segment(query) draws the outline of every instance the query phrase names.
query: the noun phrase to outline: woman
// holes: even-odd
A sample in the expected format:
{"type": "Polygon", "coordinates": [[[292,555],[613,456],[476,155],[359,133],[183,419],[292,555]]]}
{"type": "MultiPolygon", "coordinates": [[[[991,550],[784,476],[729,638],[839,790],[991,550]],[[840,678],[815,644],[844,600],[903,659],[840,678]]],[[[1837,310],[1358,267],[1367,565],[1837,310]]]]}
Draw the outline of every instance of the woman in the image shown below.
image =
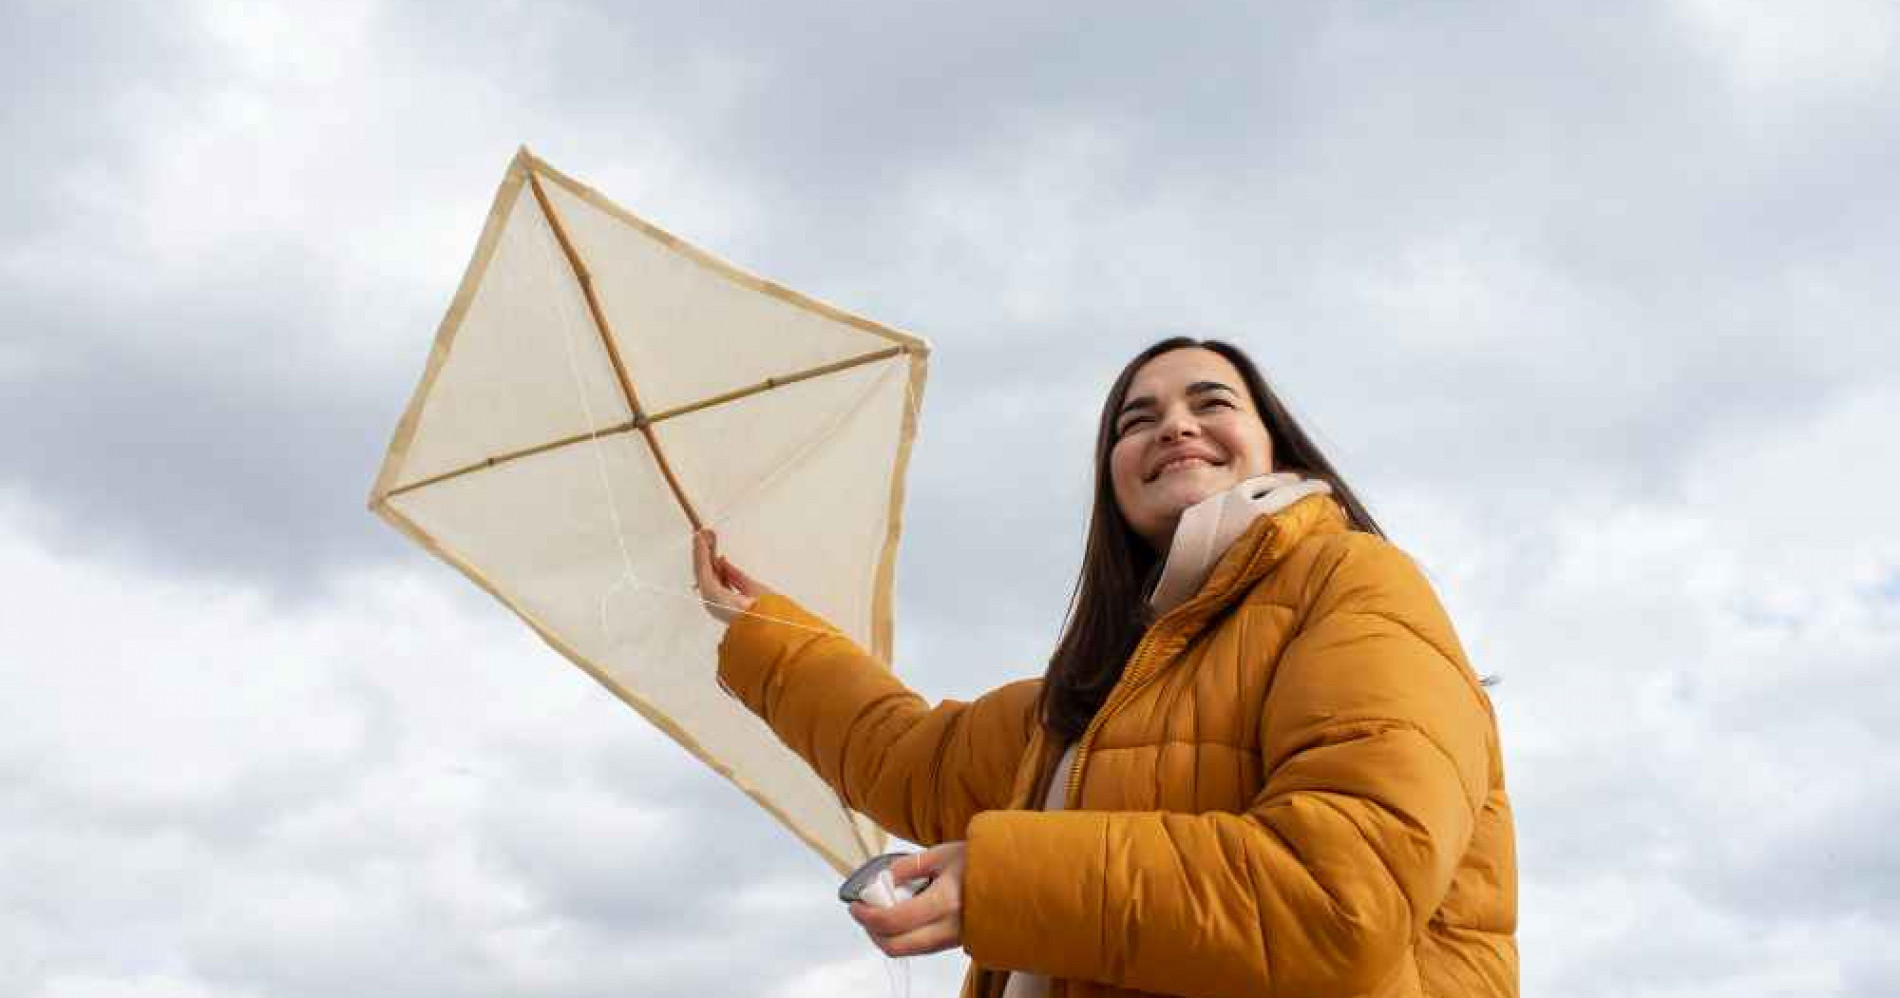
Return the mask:
{"type": "Polygon", "coordinates": [[[935,877],[919,897],[885,910],[857,903],[851,913],[887,954],[908,955],[961,946],[973,960],[966,995],[1461,996],[1516,995],[1514,839],[1492,709],[1432,591],[1410,559],[1384,541],[1370,515],[1236,347],[1176,337],[1134,357],[1111,389],[1098,428],[1095,501],[1084,562],[1066,629],[1045,676],[932,710],[854,644],[722,559],[709,532],[695,545],[696,573],[709,610],[731,623],[720,649],[720,678],[856,808],[899,836],[933,847],[895,867],[896,878],[935,877]]]}

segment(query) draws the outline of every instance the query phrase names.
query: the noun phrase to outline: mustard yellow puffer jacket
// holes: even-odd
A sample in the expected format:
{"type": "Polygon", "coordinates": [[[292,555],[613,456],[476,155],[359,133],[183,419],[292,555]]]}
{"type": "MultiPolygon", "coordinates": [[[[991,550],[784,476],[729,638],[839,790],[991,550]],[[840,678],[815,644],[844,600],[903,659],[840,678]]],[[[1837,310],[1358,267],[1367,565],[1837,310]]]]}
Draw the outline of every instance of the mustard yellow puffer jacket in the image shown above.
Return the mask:
{"type": "Polygon", "coordinates": [[[1337,503],[1321,495],[1256,523],[1222,557],[1200,592],[1152,625],[1079,746],[1064,812],[1028,810],[1061,751],[1034,718],[1039,680],[1011,684],[968,704],[948,700],[932,710],[850,640],[764,619],[826,626],[784,597],[769,596],[731,626],[720,648],[721,679],[851,803],[897,835],[924,844],[967,839],[962,942],[974,964],[964,994],[994,998],[1008,968],[1050,975],[1053,995],[1334,996],[1500,996],[1517,994],[1514,839],[1494,715],[1439,603],[1411,559],[1377,537],[1349,531],[1337,503]]]}

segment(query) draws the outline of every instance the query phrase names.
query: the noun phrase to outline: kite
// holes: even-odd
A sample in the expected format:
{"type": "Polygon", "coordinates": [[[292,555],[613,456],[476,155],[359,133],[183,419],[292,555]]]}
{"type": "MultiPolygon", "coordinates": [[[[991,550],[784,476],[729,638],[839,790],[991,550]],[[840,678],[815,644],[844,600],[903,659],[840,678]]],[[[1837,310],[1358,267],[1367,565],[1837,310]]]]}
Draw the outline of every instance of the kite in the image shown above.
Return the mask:
{"type": "Polygon", "coordinates": [[[892,588],[908,462],[927,370],[929,343],[753,276],[655,227],[521,149],[509,166],[471,260],[372,488],[370,509],[501,601],[555,649],[762,806],[842,874],[879,853],[883,834],[839,797],[762,722],[718,686],[716,649],[725,626],[709,616],[692,590],[691,538],[701,526],[716,526],[724,548],[742,552],[749,572],[788,593],[888,664],[893,651],[892,588]]]}

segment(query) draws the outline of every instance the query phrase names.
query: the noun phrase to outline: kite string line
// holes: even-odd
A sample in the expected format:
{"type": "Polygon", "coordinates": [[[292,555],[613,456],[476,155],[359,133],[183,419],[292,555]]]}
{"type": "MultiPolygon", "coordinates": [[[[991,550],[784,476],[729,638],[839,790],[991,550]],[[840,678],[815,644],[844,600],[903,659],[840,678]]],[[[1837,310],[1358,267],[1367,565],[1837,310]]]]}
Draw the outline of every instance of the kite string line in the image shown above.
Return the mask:
{"type": "MultiPolygon", "coordinates": [[[[825,433],[817,437],[785,459],[768,475],[725,506],[717,518],[706,521],[715,524],[729,513],[742,507],[754,496],[764,491],[781,475],[805,456],[827,442],[840,431],[847,416],[864,405],[878,387],[878,382],[874,382],[857,400],[844,409],[825,433]]],[[[672,597],[689,599],[706,607],[722,608],[740,616],[749,616],[820,634],[834,635],[841,633],[834,628],[818,628],[751,610],[740,610],[713,603],[702,596],[688,596],[635,578],[630,580],[640,587],[672,597]]],[[[908,421],[915,427],[920,407],[913,382],[907,370],[902,373],[908,421]]],[[[887,368],[878,380],[891,375],[893,368],[887,368]]]]}
{"type": "Polygon", "coordinates": [[[539,241],[549,286],[561,324],[563,346],[575,392],[591,442],[595,444],[593,449],[598,476],[609,497],[608,508],[624,570],[631,572],[631,559],[612,489],[611,478],[604,455],[591,406],[587,398],[573,342],[573,324],[565,295],[560,292],[550,245],[555,239],[551,222],[543,212],[535,212],[541,222],[544,238],[539,241]]]}
{"type": "MultiPolygon", "coordinates": [[[[560,280],[551,245],[556,239],[544,212],[537,212],[544,238],[539,241],[547,283],[561,327],[561,338],[576,399],[580,406],[599,480],[606,497],[610,521],[623,569],[615,584],[603,592],[597,601],[597,616],[601,631],[611,647],[618,645],[617,631],[610,622],[609,603],[615,593],[628,584],[674,598],[685,599],[708,608],[716,605],[702,597],[686,595],[643,581],[634,570],[633,559],[627,545],[626,532],[619,513],[619,501],[605,457],[605,445],[587,395],[576,352],[573,313],[562,290],[565,285],[560,280]]],[[[836,632],[749,611],[734,611],[816,633],[829,634],[836,632]]]]}
{"type": "MultiPolygon", "coordinates": [[[[824,432],[810,439],[782,459],[773,469],[743,492],[724,503],[714,516],[702,516],[702,521],[717,527],[730,514],[749,505],[753,497],[768,491],[778,480],[806,457],[837,436],[850,416],[861,410],[876,393],[885,380],[893,375],[893,369],[888,367],[849,404],[837,410],[824,432]]],[[[662,551],[641,561],[647,563],[661,556],[673,557],[678,540],[661,542],[662,551]]],[[[633,583],[654,591],[678,596],[674,591],[645,582],[638,578],[639,572],[633,572],[633,583]]],[[[907,405],[915,406],[914,392],[907,377],[904,381],[907,405]]]]}
{"type": "MultiPolygon", "coordinates": [[[[802,459],[828,442],[841,431],[846,420],[872,397],[883,380],[893,375],[893,368],[887,368],[849,405],[842,408],[824,431],[788,455],[763,478],[723,505],[716,516],[702,518],[702,522],[717,526],[730,513],[744,507],[755,496],[764,492],[802,459]]],[[[739,615],[751,616],[819,634],[838,634],[835,629],[820,628],[749,610],[740,610],[714,603],[699,596],[688,596],[644,580],[629,557],[623,560],[623,571],[613,586],[603,592],[597,604],[600,625],[611,646],[618,643],[606,608],[614,593],[630,586],[676,599],[684,599],[739,615]]],[[[907,409],[914,415],[917,410],[915,392],[909,378],[904,378],[907,409]]],[[[603,478],[603,487],[608,493],[610,503],[617,505],[610,477],[603,478]]],[[[606,442],[597,434],[591,438],[597,447],[604,447],[606,442]]],[[[672,550],[677,541],[665,541],[661,553],[672,550]]],[[[578,368],[571,368],[578,386],[578,368]]],[[[614,524],[617,531],[621,529],[617,515],[614,524]]],[[[583,410],[588,409],[582,396],[583,410]]]]}
{"type": "MultiPolygon", "coordinates": [[[[581,410],[600,484],[605,495],[611,524],[620,557],[622,571],[615,584],[602,592],[597,601],[597,620],[610,648],[618,645],[617,633],[610,622],[609,601],[626,583],[641,584],[635,572],[619,510],[619,503],[605,457],[605,449],[585,386],[575,348],[575,326],[564,290],[567,285],[559,279],[551,245],[557,238],[545,211],[537,211],[543,238],[539,240],[545,275],[561,328],[561,338],[575,396],[581,410]]],[[[630,417],[639,415],[630,411],[630,417]]]]}
{"type": "MultiPolygon", "coordinates": [[[[765,475],[738,495],[728,499],[712,516],[702,515],[702,522],[715,525],[722,523],[727,516],[749,504],[754,497],[768,490],[780,478],[806,457],[829,441],[841,431],[846,420],[864,406],[891,373],[891,368],[885,368],[878,378],[866,387],[849,405],[842,407],[832,416],[823,433],[808,440],[783,458],[765,475]]],[[[670,540],[661,543],[669,549],[679,542],[670,540]]],[[[906,388],[909,395],[909,383],[906,379],[906,388]]]]}
{"type": "MultiPolygon", "coordinates": [[[[679,599],[730,612],[735,616],[747,616],[822,635],[840,635],[838,629],[818,627],[748,609],[741,610],[708,600],[702,596],[686,594],[643,580],[629,562],[619,580],[601,598],[600,607],[602,631],[611,636],[614,632],[606,617],[606,603],[614,592],[628,585],[673,599],[679,599]]],[[[752,496],[764,491],[779,477],[806,455],[824,444],[841,430],[844,416],[842,414],[828,430],[782,461],[776,469],[743,493],[726,504],[717,517],[702,519],[715,526],[731,512],[743,507],[752,496]]],[[[913,383],[906,373],[904,380],[907,407],[915,426],[915,415],[919,408],[913,383]]],[[[876,387],[875,383],[844,412],[854,411],[868,399],[876,387]]],[[[612,485],[604,482],[611,501],[612,485]]],[[[605,445],[598,435],[594,439],[597,445],[605,445]]],[[[669,549],[678,541],[665,543],[669,549]]],[[[883,377],[891,376],[888,368],[883,377]]]]}
{"type": "MultiPolygon", "coordinates": [[[[633,570],[633,565],[604,453],[604,445],[588,401],[575,349],[572,314],[562,293],[555,291],[556,308],[561,321],[563,346],[577,400],[580,405],[594,455],[598,476],[608,501],[610,517],[622,563],[622,576],[598,600],[599,621],[611,647],[616,643],[608,614],[608,602],[620,586],[627,583],[675,598],[687,599],[709,609],[719,606],[701,596],[688,596],[642,581],[633,570]]],[[[879,384],[875,380],[867,391],[843,411],[824,433],[793,453],[757,483],[732,501],[707,523],[715,523],[765,489],[803,457],[833,438],[841,429],[846,417],[863,405],[879,384]]],[[[884,962],[887,984],[898,998],[911,998],[911,979],[909,963],[887,957],[884,962]]],[[[545,269],[552,290],[559,284],[549,244],[553,238],[551,223],[543,217],[544,239],[540,242],[545,269]]],[[[749,616],[820,634],[838,634],[835,630],[819,628],[746,609],[732,611],[737,615],[749,616]]],[[[908,423],[915,429],[920,408],[908,369],[903,374],[908,423]]]]}
{"type": "MultiPolygon", "coordinates": [[[[623,570],[614,586],[608,588],[597,601],[597,613],[602,633],[606,636],[610,647],[617,644],[616,631],[609,622],[608,601],[626,582],[673,598],[681,595],[670,590],[642,582],[634,571],[632,555],[627,545],[626,533],[618,511],[618,502],[604,454],[605,446],[587,395],[576,352],[575,341],[575,322],[564,293],[566,285],[559,277],[559,267],[551,250],[555,237],[550,224],[543,213],[537,212],[542,238],[539,243],[543,265],[542,273],[560,325],[562,342],[572,384],[592,448],[598,480],[607,498],[608,512],[623,570]]],[[[794,627],[805,627],[793,621],[778,621],[794,627]]],[[[706,600],[694,599],[704,605],[710,605],[706,600]]]]}
{"type": "MultiPolygon", "coordinates": [[[[601,484],[607,496],[612,523],[622,562],[622,576],[597,600],[597,613],[602,632],[613,646],[616,632],[609,622],[608,604],[615,592],[628,585],[673,598],[690,600],[706,608],[717,608],[819,634],[836,634],[836,629],[820,628],[746,609],[740,610],[716,604],[700,595],[689,596],[642,580],[636,571],[626,543],[625,531],[618,512],[618,501],[603,454],[605,445],[601,434],[592,430],[596,423],[586,394],[574,348],[572,312],[558,291],[555,295],[571,377],[594,451],[601,484]]],[[[769,486],[805,456],[842,430],[843,414],[825,432],[789,456],[761,480],[728,503],[718,516],[705,521],[715,525],[769,486]]],[[[544,268],[552,286],[559,283],[555,273],[558,269],[550,247],[554,235],[546,217],[541,218],[546,237],[541,244],[544,268]]],[[[904,381],[907,418],[915,427],[920,407],[912,380],[905,371],[904,381]]],[[[852,411],[861,406],[875,388],[877,383],[846,410],[852,411]]]]}
{"type": "Polygon", "coordinates": [[[910,964],[901,959],[894,957],[886,957],[885,964],[887,982],[899,998],[910,998],[911,990],[910,964]]]}
{"type": "MultiPolygon", "coordinates": [[[[656,593],[697,603],[707,609],[718,608],[826,636],[840,633],[834,629],[816,627],[747,609],[736,609],[717,604],[699,595],[687,595],[639,579],[627,546],[626,533],[618,511],[618,499],[604,455],[604,444],[588,400],[575,351],[572,313],[560,287],[551,245],[555,238],[551,223],[543,212],[536,212],[544,238],[539,241],[545,272],[561,326],[564,351],[575,393],[594,453],[598,477],[607,498],[611,522],[622,565],[621,577],[601,595],[597,603],[598,620],[610,647],[616,644],[615,630],[609,622],[608,604],[614,593],[627,584],[656,593]]],[[[761,491],[799,459],[836,434],[842,425],[842,418],[823,435],[788,458],[768,476],[728,505],[727,510],[738,508],[746,499],[761,491]]],[[[915,427],[919,408],[912,381],[907,375],[904,379],[908,419],[915,427]]]]}

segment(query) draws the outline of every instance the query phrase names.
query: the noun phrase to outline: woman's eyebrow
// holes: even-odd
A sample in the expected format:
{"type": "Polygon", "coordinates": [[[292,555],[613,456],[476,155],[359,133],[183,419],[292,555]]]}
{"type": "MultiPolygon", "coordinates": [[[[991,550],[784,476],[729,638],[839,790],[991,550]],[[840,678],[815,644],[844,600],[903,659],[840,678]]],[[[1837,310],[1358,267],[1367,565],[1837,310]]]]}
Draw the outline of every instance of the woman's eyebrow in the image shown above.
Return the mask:
{"type": "MultiPolygon", "coordinates": [[[[1213,391],[1222,391],[1238,395],[1231,387],[1221,383],[1212,381],[1197,381],[1187,386],[1186,393],[1190,396],[1204,394],[1213,391]]],[[[1144,395],[1125,401],[1117,415],[1119,416],[1137,408],[1152,408],[1156,405],[1153,397],[1144,395]]]]}

